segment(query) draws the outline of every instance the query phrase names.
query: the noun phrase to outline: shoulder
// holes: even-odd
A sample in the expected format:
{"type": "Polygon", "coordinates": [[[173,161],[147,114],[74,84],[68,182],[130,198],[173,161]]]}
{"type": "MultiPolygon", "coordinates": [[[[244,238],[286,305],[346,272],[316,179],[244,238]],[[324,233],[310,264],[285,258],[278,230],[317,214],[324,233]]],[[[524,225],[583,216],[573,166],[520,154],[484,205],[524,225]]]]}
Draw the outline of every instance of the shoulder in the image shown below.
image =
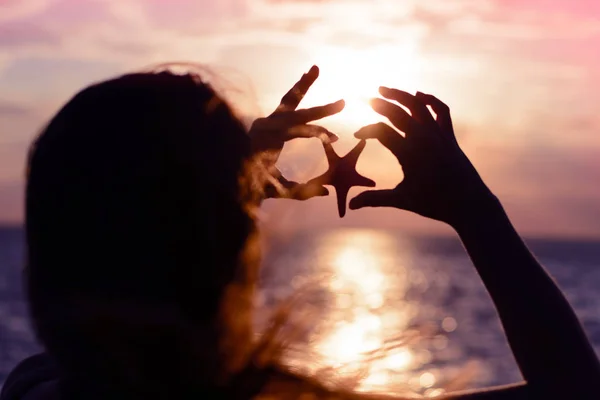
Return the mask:
{"type": "Polygon", "coordinates": [[[45,353],[41,353],[25,359],[18,364],[11,372],[8,376],[0,393],[0,400],[43,400],[56,398],[56,390],[58,379],[58,373],[56,365],[50,356],[45,353]]]}

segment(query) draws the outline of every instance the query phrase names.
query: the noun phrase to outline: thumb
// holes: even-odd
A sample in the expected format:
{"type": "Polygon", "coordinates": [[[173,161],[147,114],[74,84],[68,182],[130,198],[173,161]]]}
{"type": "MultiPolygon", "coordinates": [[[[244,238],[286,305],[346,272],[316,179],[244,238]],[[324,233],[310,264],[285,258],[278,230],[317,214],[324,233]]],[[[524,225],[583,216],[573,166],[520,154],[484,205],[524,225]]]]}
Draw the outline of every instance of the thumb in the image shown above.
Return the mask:
{"type": "Polygon", "coordinates": [[[349,208],[353,210],[359,209],[365,207],[395,207],[395,194],[394,190],[373,190],[371,191],[366,191],[361,193],[352,199],[349,204],[349,208]]]}
{"type": "Polygon", "coordinates": [[[288,187],[288,198],[299,200],[307,200],[317,196],[321,197],[330,195],[328,189],[321,185],[313,183],[309,183],[301,184],[292,181],[288,187]]]}
{"type": "Polygon", "coordinates": [[[283,140],[286,141],[292,140],[298,138],[311,138],[315,137],[321,139],[325,143],[333,143],[337,141],[339,137],[322,126],[305,124],[306,125],[297,125],[292,127],[287,130],[284,134],[283,140]]]}

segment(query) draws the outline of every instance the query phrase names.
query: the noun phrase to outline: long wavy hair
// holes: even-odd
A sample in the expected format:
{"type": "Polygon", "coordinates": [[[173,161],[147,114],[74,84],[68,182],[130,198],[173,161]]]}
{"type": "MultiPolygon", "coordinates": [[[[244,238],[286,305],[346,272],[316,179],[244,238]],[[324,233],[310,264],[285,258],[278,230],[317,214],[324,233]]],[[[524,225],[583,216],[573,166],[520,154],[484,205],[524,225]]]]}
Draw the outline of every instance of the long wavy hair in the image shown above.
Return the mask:
{"type": "Polygon", "coordinates": [[[28,252],[27,285],[32,319],[37,336],[62,370],[61,389],[65,397],[170,399],[205,398],[298,398],[310,394],[323,398],[372,398],[352,393],[352,385],[334,387],[313,376],[301,377],[281,364],[288,308],[283,306],[275,313],[270,326],[258,337],[253,331],[253,300],[260,260],[253,201],[261,185],[256,182],[248,134],[240,118],[200,74],[189,72],[181,74],[165,70],[130,74],[90,86],[76,95],[57,113],[31,147],[27,173],[26,222],[28,252]]]}

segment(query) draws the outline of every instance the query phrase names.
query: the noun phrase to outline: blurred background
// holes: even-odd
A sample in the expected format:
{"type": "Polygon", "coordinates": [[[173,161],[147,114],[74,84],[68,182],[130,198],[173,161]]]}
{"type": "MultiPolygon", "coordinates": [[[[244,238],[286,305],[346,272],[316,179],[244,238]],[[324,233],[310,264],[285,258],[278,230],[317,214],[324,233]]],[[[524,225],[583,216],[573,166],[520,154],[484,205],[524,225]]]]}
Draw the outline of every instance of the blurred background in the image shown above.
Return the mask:
{"type": "MultiPolygon", "coordinates": [[[[165,62],[190,62],[202,65],[240,113],[249,119],[272,112],[287,89],[315,63],[321,68],[321,76],[302,103],[305,107],[346,98],[346,111],[322,122],[342,138],[334,147],[343,154],[357,143],[351,134],[361,126],[379,120],[365,102],[383,85],[434,94],[450,106],[460,143],[493,191],[499,196],[517,228],[566,291],[595,344],[600,347],[600,272],[600,139],[600,2],[593,0],[402,0],[0,0],[0,224],[0,383],[17,361],[38,350],[29,328],[21,287],[24,166],[28,145],[50,117],[82,87],[96,81],[165,62]]],[[[468,374],[468,388],[513,382],[521,379],[503,337],[495,311],[453,232],[443,225],[398,210],[362,210],[338,219],[334,196],[302,202],[267,202],[262,218],[266,256],[260,304],[266,307],[292,293],[303,280],[314,280],[315,295],[310,300],[322,310],[308,345],[328,365],[344,365],[418,325],[431,327],[419,342],[396,348],[371,366],[364,384],[365,391],[403,385],[422,393],[437,393],[468,374]]],[[[321,146],[316,139],[289,143],[280,160],[281,168],[289,177],[305,181],[327,169],[321,146]]],[[[379,188],[392,188],[402,179],[402,171],[392,155],[376,143],[369,143],[358,164],[358,171],[376,181],[379,188]]],[[[289,360],[310,367],[308,360],[289,360]]]]}

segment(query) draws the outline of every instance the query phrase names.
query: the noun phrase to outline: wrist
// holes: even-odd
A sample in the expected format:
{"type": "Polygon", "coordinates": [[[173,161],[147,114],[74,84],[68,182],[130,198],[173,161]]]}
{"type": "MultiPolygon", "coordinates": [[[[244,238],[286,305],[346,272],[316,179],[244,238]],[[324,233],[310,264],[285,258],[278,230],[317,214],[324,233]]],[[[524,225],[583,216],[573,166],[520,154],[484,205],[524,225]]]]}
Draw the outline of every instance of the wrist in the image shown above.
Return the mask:
{"type": "Polygon", "coordinates": [[[472,197],[470,201],[464,203],[454,220],[450,225],[460,236],[471,233],[480,234],[491,229],[499,223],[504,223],[508,220],[506,214],[499,200],[490,190],[478,196],[472,197]]]}

